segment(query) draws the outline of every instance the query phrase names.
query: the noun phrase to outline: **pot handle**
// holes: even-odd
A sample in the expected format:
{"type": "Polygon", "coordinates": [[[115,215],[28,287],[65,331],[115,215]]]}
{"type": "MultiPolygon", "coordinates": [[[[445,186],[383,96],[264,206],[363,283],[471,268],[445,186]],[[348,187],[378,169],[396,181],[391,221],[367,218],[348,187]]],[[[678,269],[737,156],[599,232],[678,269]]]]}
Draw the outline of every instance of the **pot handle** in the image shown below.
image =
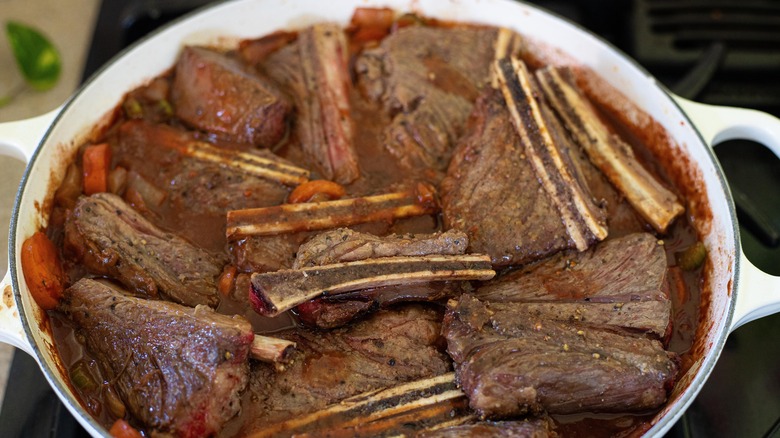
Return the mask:
{"type": "Polygon", "coordinates": [[[11,280],[10,266],[0,284],[0,289],[2,292],[2,300],[0,300],[0,342],[6,343],[15,346],[33,356],[33,350],[25,335],[17,305],[14,298],[11,280]]]}
{"type": "Polygon", "coordinates": [[[61,112],[61,106],[51,111],[42,115],[27,119],[16,121],[0,123],[0,154],[14,157],[28,163],[31,159],[41,140],[56,117],[61,112]]]}
{"type": "MultiPolygon", "coordinates": [[[[16,158],[29,163],[42,138],[60,111],[60,107],[45,114],[28,119],[17,121],[0,123],[0,154],[16,158]]],[[[15,299],[12,286],[10,266],[0,284],[0,292],[3,296],[0,300],[0,342],[8,343],[32,355],[32,348],[25,335],[18,309],[18,304],[15,299]]],[[[18,185],[8,187],[0,187],[4,191],[16,191],[18,185]]],[[[9,236],[9,240],[15,237],[9,236]]]]}
{"type": "MultiPolygon", "coordinates": [[[[780,119],[768,114],[756,110],[708,105],[694,102],[674,95],[675,100],[689,117],[707,144],[712,146],[723,141],[735,139],[745,139],[755,141],[767,147],[780,158],[780,119]]],[[[731,331],[748,322],[780,311],[780,278],[763,272],[749,261],[742,252],[738,279],[739,287],[732,322],[731,331]]]]}

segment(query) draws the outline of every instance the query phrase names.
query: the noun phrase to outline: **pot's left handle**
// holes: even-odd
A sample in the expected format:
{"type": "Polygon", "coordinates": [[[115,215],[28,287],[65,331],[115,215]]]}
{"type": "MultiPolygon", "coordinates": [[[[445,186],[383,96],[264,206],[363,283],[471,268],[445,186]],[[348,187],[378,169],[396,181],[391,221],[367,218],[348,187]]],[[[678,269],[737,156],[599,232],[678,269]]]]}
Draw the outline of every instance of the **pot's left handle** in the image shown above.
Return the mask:
{"type": "MultiPolygon", "coordinates": [[[[24,120],[0,123],[0,155],[11,156],[28,163],[44,135],[56,117],[61,112],[61,106],[45,114],[24,120]]],[[[7,187],[1,187],[0,190],[7,190],[7,187]]]]}
{"type": "MultiPolygon", "coordinates": [[[[706,143],[712,146],[723,141],[735,139],[747,139],[763,144],[780,157],[780,119],[766,113],[748,109],[714,106],[694,102],[675,96],[675,99],[684,111],[691,119],[706,143]]],[[[732,331],[743,324],[771,314],[780,312],[780,277],[765,273],[750,262],[743,253],[740,260],[739,287],[731,328],[732,331]]]]}
{"type": "MultiPolygon", "coordinates": [[[[0,123],[0,154],[13,157],[29,163],[42,138],[62,108],[58,108],[50,112],[30,119],[18,121],[0,123]]],[[[17,299],[12,286],[10,265],[0,285],[0,333],[0,342],[9,343],[32,355],[32,348],[25,335],[22,324],[17,299]]],[[[10,194],[16,192],[19,184],[14,184],[0,189],[10,194]]],[[[15,257],[9,251],[8,257],[15,257]]],[[[15,237],[9,235],[9,241],[15,237]]]]}
{"type": "Polygon", "coordinates": [[[11,279],[11,273],[9,268],[0,285],[2,292],[2,300],[0,300],[0,342],[6,343],[14,346],[26,352],[31,355],[33,355],[32,347],[25,335],[16,301],[14,297],[11,279]]]}

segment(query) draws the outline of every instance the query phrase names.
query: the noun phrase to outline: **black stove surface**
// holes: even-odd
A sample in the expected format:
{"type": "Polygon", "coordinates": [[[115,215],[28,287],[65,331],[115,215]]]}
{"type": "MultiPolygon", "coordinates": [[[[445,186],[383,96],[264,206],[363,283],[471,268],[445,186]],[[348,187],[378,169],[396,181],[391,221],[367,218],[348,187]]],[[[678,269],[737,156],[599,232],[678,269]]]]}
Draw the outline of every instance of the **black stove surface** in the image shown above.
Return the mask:
{"type": "MultiPolygon", "coordinates": [[[[780,117],[780,2],[769,0],[720,0],[707,2],[696,0],[539,0],[534,3],[581,24],[631,56],[677,94],[706,103],[756,108],[780,117]]],[[[773,315],[747,324],[730,335],[717,365],[697,398],[666,437],[767,437],[780,438],[780,342],[780,315],[773,315]]],[[[749,259],[766,272],[780,276],[780,161],[766,148],[756,143],[738,140],[717,145],[715,151],[727,175],[737,203],[743,247],[749,259]]],[[[15,354],[5,398],[0,413],[0,437],[82,437],[87,435],[50,390],[36,363],[27,354],[15,354]]],[[[84,72],[85,80],[120,50],[155,28],[209,1],[203,0],[103,0],[84,72]]]]}

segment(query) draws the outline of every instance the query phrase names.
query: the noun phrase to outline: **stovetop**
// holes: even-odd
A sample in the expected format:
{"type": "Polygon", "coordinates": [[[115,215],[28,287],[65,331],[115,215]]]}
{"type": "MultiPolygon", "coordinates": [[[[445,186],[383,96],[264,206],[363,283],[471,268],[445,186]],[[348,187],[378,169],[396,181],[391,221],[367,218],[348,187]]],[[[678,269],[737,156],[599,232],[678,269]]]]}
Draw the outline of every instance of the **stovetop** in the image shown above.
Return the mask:
{"type": "MultiPolygon", "coordinates": [[[[581,24],[635,59],[669,88],[681,96],[707,103],[755,108],[780,116],[780,15],[780,2],[769,0],[632,0],[539,0],[534,3],[581,24]]],[[[667,437],[751,437],[780,438],[780,342],[780,315],[773,315],[747,324],[730,335],[716,367],[699,395],[667,437]]],[[[743,248],[751,262],[770,274],[780,275],[780,161],[767,149],[755,143],[738,140],[717,145],[715,150],[728,178],[737,204],[743,248]]],[[[81,437],[87,435],[51,391],[34,361],[25,354],[15,354],[5,400],[0,411],[0,437],[81,437]]],[[[209,1],[204,0],[103,0],[84,72],[85,79],[120,50],[155,28],[209,1]]]]}

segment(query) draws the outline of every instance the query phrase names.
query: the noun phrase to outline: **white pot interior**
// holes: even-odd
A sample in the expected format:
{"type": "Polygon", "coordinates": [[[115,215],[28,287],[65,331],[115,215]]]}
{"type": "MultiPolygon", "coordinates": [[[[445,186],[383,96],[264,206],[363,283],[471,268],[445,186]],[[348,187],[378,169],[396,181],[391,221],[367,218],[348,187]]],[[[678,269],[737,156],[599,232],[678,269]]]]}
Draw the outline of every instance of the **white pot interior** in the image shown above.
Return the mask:
{"type": "Polygon", "coordinates": [[[47,223],[46,213],[50,194],[63,177],[66,165],[80,143],[88,137],[92,127],[102,123],[127,91],[164,72],[172,66],[182,46],[186,44],[229,45],[240,39],[258,36],[282,29],[298,28],[319,21],[347,22],[356,6],[388,6],[400,11],[411,10],[449,20],[476,22],[508,27],[556,50],[535,49],[553,63],[573,62],[588,67],[637,104],[638,108],[626,108],[630,118],[640,125],[648,122],[647,115],[662,125],[674,141],[663,145],[674,149],[674,165],[687,181],[695,181],[699,193],[688,210],[707,213],[692,220],[710,250],[706,289],[712,292],[703,307],[698,335],[696,361],[674,390],[671,402],[656,418],[669,414],[649,432],[659,435],[668,429],[691,401],[714,364],[728,330],[736,271],[737,247],[733,212],[728,201],[728,190],[711,152],[672,99],[643,70],[597,38],[558,18],[525,5],[505,0],[461,0],[457,1],[407,0],[322,2],[318,0],[246,0],[220,4],[162,31],[134,46],[93,77],[64,108],[28,167],[12,227],[12,275],[25,329],[47,377],[85,427],[93,433],[105,433],[79,406],[61,379],[64,369],[57,360],[49,330],[41,330],[42,314],[30,297],[19,268],[19,249],[24,240],[47,223]]]}

